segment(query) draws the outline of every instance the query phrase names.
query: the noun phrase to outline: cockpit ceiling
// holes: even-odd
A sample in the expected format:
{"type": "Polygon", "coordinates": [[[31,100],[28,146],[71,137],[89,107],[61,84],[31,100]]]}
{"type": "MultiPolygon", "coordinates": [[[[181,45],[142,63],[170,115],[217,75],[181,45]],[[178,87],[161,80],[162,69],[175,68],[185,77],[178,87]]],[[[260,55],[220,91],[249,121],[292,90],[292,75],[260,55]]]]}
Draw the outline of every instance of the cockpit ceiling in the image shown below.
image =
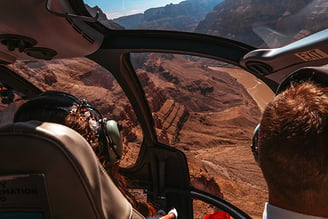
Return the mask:
{"type": "MultiPolygon", "coordinates": [[[[90,54],[97,50],[100,46],[104,36],[87,25],[88,24],[75,18],[66,18],[55,15],[49,12],[46,7],[46,1],[31,0],[27,1],[16,0],[6,1],[6,7],[0,7],[0,19],[7,22],[0,22],[0,62],[5,63],[11,63],[18,59],[24,59],[39,58],[43,59],[60,58],[83,56],[90,54]]],[[[50,9],[63,14],[73,12],[69,5],[63,1],[51,1],[50,9]]]]}

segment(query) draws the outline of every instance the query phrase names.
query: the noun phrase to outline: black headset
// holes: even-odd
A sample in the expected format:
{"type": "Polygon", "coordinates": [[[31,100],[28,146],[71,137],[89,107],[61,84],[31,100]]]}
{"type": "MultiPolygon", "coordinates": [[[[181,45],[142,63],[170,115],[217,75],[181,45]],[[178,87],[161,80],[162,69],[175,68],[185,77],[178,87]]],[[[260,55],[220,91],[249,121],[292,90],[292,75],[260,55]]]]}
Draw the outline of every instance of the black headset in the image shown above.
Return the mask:
{"type": "Polygon", "coordinates": [[[69,112],[74,105],[82,107],[90,113],[90,115],[96,123],[97,129],[96,131],[98,136],[99,146],[99,150],[98,155],[104,155],[106,159],[111,162],[115,162],[121,159],[123,150],[123,146],[122,139],[120,133],[120,127],[116,121],[104,118],[100,112],[85,101],[67,93],[56,91],[46,91],[39,96],[25,103],[19,108],[15,114],[14,122],[18,121],[21,114],[29,112],[34,109],[43,109],[69,112]]]}
{"type": "MultiPolygon", "coordinates": [[[[299,84],[306,81],[311,81],[319,84],[323,86],[328,86],[328,66],[324,66],[320,67],[308,67],[302,68],[292,73],[283,80],[278,87],[275,93],[277,95],[293,85],[299,84]]],[[[257,163],[258,163],[258,150],[259,152],[258,140],[260,128],[260,124],[258,124],[254,130],[252,140],[251,146],[251,150],[257,163]]]]}

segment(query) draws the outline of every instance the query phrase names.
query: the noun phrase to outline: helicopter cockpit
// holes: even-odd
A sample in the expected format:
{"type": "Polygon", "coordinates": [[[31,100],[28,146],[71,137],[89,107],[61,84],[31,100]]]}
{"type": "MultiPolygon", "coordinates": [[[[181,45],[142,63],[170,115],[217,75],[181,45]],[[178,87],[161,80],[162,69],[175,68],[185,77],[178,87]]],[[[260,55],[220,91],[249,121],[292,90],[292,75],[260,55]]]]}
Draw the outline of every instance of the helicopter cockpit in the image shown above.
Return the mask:
{"type": "MultiPolygon", "coordinates": [[[[49,90],[66,92],[87,100],[103,114],[121,124],[124,149],[119,171],[133,182],[133,186],[127,189],[139,199],[151,202],[157,208],[167,212],[172,208],[177,209],[180,218],[202,218],[219,210],[226,212],[233,218],[261,218],[264,203],[267,197],[267,188],[261,172],[254,159],[249,147],[254,129],[258,123],[265,104],[272,99],[279,84],[292,72],[305,67],[322,66],[328,64],[328,45],[327,2],[319,0],[291,0],[287,2],[228,0],[143,1],[121,0],[108,1],[70,0],[48,0],[28,1],[13,0],[0,3],[0,94],[1,100],[0,125],[13,125],[13,115],[21,104],[49,90]]],[[[16,212],[4,201],[8,195],[0,188],[0,215],[10,216],[9,212],[16,212]]],[[[53,204],[42,205],[45,213],[32,215],[28,218],[51,218],[53,204]]],[[[33,182],[47,182],[47,176],[33,175],[35,181],[21,180],[13,186],[20,186],[33,182]]],[[[4,162],[0,169],[0,187],[6,179],[9,173],[4,162]]],[[[17,126],[20,131],[33,132],[30,127],[17,126]]],[[[33,205],[24,208],[22,212],[33,212],[33,205]]],[[[22,176],[29,171],[13,172],[22,176]]],[[[52,192],[43,190],[42,194],[52,192]]]]}

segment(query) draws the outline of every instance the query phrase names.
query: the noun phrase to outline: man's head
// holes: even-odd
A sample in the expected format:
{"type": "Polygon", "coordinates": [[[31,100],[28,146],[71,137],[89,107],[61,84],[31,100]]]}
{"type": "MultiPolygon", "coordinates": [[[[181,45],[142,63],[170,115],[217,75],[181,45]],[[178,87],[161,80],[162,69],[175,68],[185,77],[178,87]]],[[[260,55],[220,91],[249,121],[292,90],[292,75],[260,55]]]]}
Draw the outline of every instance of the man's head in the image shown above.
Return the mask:
{"type": "Polygon", "coordinates": [[[312,212],[326,206],[328,202],[328,191],[327,187],[328,181],[328,87],[316,84],[312,82],[304,82],[281,92],[267,106],[263,114],[258,138],[259,154],[259,164],[269,187],[269,201],[278,206],[302,213],[312,214],[312,212]]]}

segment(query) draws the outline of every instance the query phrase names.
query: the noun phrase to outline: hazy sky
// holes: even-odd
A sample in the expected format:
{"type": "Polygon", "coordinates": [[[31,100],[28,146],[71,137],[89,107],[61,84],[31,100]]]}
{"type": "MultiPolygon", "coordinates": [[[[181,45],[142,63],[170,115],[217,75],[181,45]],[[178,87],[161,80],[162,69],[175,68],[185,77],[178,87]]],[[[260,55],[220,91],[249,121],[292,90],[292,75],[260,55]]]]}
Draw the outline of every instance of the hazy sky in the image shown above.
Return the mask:
{"type": "Polygon", "coordinates": [[[96,5],[98,5],[103,11],[107,16],[107,18],[111,19],[126,15],[141,13],[145,11],[146,9],[155,7],[159,7],[164,6],[171,3],[176,4],[182,1],[183,0],[85,0],[83,1],[92,7],[96,5]]]}

